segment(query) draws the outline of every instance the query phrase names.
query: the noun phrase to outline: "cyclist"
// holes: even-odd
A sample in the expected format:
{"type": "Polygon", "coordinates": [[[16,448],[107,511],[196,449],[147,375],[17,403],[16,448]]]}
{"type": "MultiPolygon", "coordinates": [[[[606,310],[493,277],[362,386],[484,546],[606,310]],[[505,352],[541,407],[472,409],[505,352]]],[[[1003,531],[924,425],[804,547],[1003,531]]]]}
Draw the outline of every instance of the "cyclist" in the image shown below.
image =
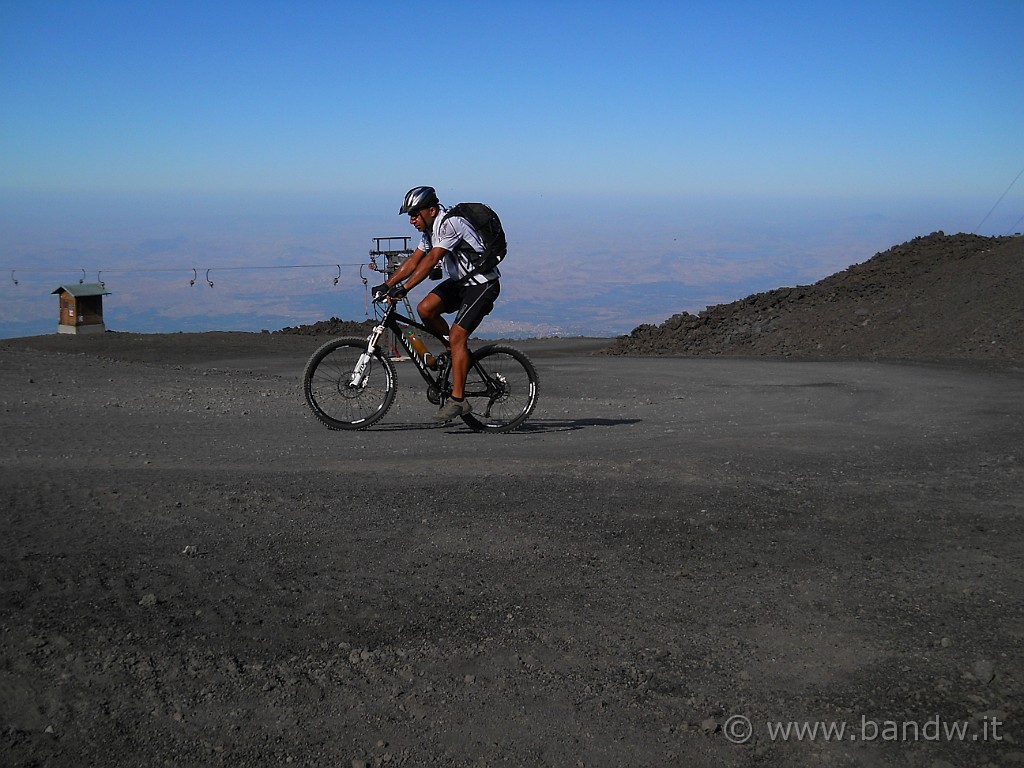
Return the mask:
{"type": "Polygon", "coordinates": [[[446,422],[471,412],[471,404],[463,398],[469,362],[468,340],[486,315],[490,313],[500,292],[500,273],[497,268],[483,273],[476,270],[468,254],[485,250],[479,234],[465,218],[445,215],[448,209],[440,203],[434,187],[418,186],[407,191],[399,215],[409,215],[411,224],[422,234],[418,246],[405,262],[382,284],[373,289],[375,299],[386,295],[390,301],[400,300],[411,289],[427,278],[434,267],[442,260],[448,277],[419,302],[417,310],[425,326],[449,340],[452,366],[452,396],[433,418],[437,421],[446,422]],[[457,312],[450,326],[442,314],[457,312]]]}

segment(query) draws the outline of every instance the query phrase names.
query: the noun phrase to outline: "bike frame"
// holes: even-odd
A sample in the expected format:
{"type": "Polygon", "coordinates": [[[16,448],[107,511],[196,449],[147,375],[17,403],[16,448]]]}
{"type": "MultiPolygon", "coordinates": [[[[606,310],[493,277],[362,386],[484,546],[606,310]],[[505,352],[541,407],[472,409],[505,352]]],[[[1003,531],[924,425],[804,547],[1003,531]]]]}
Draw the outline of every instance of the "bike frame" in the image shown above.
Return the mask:
{"type": "MultiPolygon", "coordinates": [[[[440,385],[444,381],[450,365],[450,359],[438,372],[436,376],[427,367],[426,362],[412,347],[406,336],[402,331],[403,326],[410,327],[419,330],[443,343],[443,338],[417,320],[399,313],[397,303],[389,303],[382,318],[367,338],[367,347],[366,358],[367,362],[378,344],[382,335],[388,330],[392,331],[400,344],[412,361],[426,383],[440,391],[440,385]]],[[[357,365],[356,375],[361,374],[360,365],[357,365]]],[[[353,383],[359,383],[355,377],[353,383]]]]}
{"type": "MultiPolygon", "coordinates": [[[[350,381],[352,386],[359,386],[368,364],[384,332],[388,330],[392,331],[428,386],[428,390],[437,394],[438,402],[442,403],[450,397],[451,389],[450,377],[451,365],[451,358],[449,354],[444,363],[435,374],[427,367],[426,362],[413,348],[402,330],[403,326],[419,330],[443,343],[444,339],[422,323],[399,312],[397,302],[389,303],[382,318],[367,338],[367,349],[361,356],[350,381]]],[[[479,380],[484,384],[484,389],[471,390],[467,381],[466,397],[487,397],[488,401],[484,414],[489,416],[491,406],[500,393],[489,373],[478,363],[475,352],[470,348],[470,367],[479,373],[479,380]]],[[[489,348],[485,346],[475,351],[478,353],[489,348]]]]}

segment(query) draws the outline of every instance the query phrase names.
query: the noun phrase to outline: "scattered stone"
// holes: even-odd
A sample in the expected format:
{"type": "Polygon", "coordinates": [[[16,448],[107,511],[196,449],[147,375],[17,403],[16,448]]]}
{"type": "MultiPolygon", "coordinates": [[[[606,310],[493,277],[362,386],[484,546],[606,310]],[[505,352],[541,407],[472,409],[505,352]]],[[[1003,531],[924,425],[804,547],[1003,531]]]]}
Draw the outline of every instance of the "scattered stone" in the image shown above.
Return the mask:
{"type": "Polygon", "coordinates": [[[971,672],[978,680],[984,683],[989,683],[995,678],[994,665],[991,661],[983,660],[979,660],[972,665],[971,672]]]}

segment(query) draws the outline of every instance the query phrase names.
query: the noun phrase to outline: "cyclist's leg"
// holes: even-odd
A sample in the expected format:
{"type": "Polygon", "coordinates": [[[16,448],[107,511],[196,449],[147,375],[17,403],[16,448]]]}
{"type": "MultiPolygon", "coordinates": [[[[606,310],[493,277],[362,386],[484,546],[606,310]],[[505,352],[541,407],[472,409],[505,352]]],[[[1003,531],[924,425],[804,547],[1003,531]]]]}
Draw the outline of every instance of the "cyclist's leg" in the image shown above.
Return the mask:
{"type": "Polygon", "coordinates": [[[452,398],[461,399],[464,395],[464,391],[469,365],[468,339],[493,308],[494,303],[500,292],[500,285],[496,281],[483,285],[471,285],[462,290],[462,302],[458,313],[451,326],[450,333],[452,361],[452,398]]]}
{"type": "Polygon", "coordinates": [[[417,306],[417,311],[424,325],[434,333],[441,336],[448,336],[450,332],[449,324],[442,315],[456,310],[459,306],[457,286],[451,280],[446,280],[425,296],[417,306]]]}
{"type": "Polygon", "coordinates": [[[452,398],[457,399],[463,399],[469,363],[469,355],[468,344],[469,332],[455,322],[451,327],[450,336],[452,372],[451,376],[452,384],[452,398]]]}

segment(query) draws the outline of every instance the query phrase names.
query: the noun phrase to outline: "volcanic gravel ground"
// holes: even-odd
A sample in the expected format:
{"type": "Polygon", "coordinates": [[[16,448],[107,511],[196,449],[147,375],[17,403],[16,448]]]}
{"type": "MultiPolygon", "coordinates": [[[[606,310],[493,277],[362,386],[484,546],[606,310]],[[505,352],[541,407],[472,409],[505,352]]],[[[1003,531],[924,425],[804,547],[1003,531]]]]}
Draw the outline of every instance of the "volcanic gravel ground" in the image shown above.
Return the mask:
{"type": "Polygon", "coordinates": [[[299,379],[305,359],[323,339],[289,334],[179,334],[155,336],[110,333],[95,337],[40,337],[0,342],[0,591],[0,765],[619,766],[996,766],[1024,764],[1024,546],[1024,371],[1021,367],[593,356],[608,340],[524,341],[541,375],[541,403],[522,431],[502,436],[474,434],[460,423],[436,428],[414,370],[399,362],[400,398],[381,424],[365,432],[328,432],[305,410],[299,379]],[[846,724],[841,738],[771,736],[772,721],[846,724]],[[963,739],[894,732],[884,724],[938,725],[967,727],[963,739]]]}

